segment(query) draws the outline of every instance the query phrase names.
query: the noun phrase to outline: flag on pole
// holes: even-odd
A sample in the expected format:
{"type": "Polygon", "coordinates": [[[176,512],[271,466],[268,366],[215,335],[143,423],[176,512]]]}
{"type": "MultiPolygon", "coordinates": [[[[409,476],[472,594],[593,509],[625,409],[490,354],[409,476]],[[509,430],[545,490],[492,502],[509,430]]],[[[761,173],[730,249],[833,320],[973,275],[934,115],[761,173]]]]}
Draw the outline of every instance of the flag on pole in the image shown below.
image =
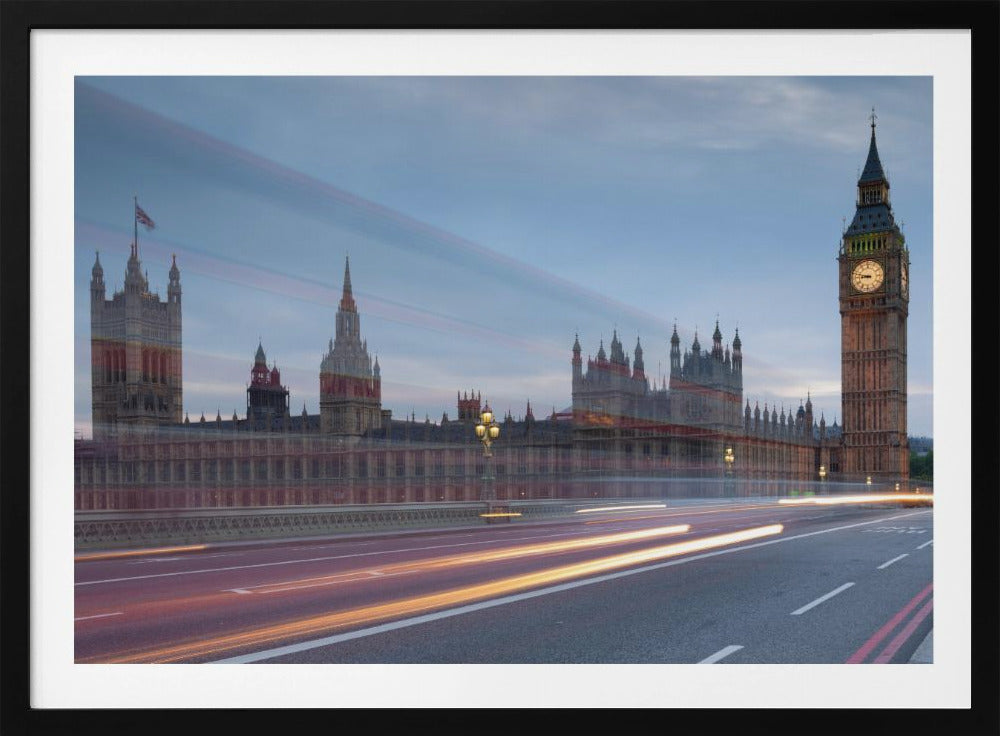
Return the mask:
{"type": "Polygon", "coordinates": [[[155,229],[155,224],[151,218],[135,203],[135,219],[137,223],[142,223],[148,230],[155,229]]]}

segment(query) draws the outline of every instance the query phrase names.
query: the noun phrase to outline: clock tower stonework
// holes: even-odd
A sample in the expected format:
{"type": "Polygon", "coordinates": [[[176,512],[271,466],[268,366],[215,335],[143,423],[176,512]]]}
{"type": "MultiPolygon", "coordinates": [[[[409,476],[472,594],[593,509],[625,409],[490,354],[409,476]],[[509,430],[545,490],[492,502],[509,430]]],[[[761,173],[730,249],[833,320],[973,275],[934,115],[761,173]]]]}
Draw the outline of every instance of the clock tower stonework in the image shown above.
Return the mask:
{"type": "Polygon", "coordinates": [[[843,442],[841,471],[845,480],[863,480],[870,476],[873,483],[907,481],[909,469],[909,453],[907,437],[907,325],[909,294],[909,256],[904,236],[894,220],[889,197],[890,186],[878,156],[873,113],[871,138],[867,161],[857,185],[856,211],[853,220],[844,233],[839,254],[839,300],[841,319],[841,353],[843,442]]]}

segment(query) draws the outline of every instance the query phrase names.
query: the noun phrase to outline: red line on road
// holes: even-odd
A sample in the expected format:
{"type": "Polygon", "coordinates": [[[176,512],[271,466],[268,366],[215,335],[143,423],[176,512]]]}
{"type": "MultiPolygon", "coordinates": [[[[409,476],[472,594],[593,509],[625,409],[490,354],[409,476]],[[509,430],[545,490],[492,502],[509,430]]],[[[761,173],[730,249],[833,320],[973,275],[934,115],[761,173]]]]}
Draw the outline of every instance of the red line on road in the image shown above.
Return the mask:
{"type": "Polygon", "coordinates": [[[898,650],[910,637],[919,625],[931,612],[933,605],[933,598],[931,598],[917,613],[878,656],[873,663],[887,663],[898,650]]]}
{"type": "Polygon", "coordinates": [[[879,643],[889,635],[918,604],[932,592],[933,584],[929,584],[877,631],[848,659],[845,663],[861,663],[879,643]]]}

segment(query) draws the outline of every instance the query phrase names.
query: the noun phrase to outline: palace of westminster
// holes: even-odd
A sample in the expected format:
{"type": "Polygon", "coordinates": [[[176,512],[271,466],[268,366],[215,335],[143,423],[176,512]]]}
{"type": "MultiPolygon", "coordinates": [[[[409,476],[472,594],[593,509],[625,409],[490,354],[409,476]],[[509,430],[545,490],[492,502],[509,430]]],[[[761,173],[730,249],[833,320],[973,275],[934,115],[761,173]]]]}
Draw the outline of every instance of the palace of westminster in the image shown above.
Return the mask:
{"type": "MultiPolygon", "coordinates": [[[[815,419],[810,399],[788,414],[743,399],[743,347],[738,330],[725,348],[717,321],[710,346],[703,349],[696,338],[683,352],[675,327],[670,340],[669,385],[649,384],[638,339],[629,359],[617,334],[584,364],[578,337],[571,349],[572,411],[536,420],[529,402],[523,419],[503,418],[491,462],[496,499],[713,495],[733,487],[752,495],[782,491],[792,481],[904,483],[908,480],[907,381],[908,250],[889,203],[889,184],[877,153],[874,118],[868,157],[857,185],[856,214],[844,232],[838,256],[841,324],[842,426],[815,419]]],[[[166,302],[151,292],[133,241],[122,290],[107,300],[101,262],[96,259],[90,284],[93,440],[77,440],[75,452],[75,509],[134,509],[473,501],[479,499],[486,459],[474,429],[484,408],[480,394],[458,392],[456,419],[437,422],[395,419],[382,405],[380,365],[367,351],[347,261],[333,339],[319,367],[319,415],[290,413],[289,392],[259,344],[249,376],[246,416],[192,421],[183,414],[181,284],[176,259],[169,270],[166,302]]]]}

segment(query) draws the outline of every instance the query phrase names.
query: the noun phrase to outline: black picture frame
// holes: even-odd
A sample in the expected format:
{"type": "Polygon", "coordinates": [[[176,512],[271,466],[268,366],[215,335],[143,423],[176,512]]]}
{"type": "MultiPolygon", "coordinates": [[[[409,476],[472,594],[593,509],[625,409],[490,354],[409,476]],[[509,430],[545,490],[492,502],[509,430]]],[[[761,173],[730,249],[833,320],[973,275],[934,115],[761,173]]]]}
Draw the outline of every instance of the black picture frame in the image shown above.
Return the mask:
{"type": "Polygon", "coordinates": [[[2,220],[0,234],[2,345],[0,352],[3,463],[0,467],[0,526],[3,568],[0,731],[4,733],[122,733],[153,728],[165,732],[287,728],[306,714],[312,727],[365,728],[401,726],[422,731],[489,731],[550,728],[548,718],[555,716],[558,730],[604,727],[626,732],[682,727],[736,728],[753,733],[882,733],[919,727],[961,733],[1000,733],[998,669],[998,513],[995,452],[1000,401],[997,390],[998,288],[998,117],[1000,4],[994,0],[906,2],[888,0],[795,2],[744,0],[650,2],[593,0],[541,2],[531,0],[342,2],[225,0],[164,2],[4,0],[0,5],[2,97],[2,220]],[[45,390],[31,381],[30,266],[30,33],[43,28],[211,29],[382,28],[421,29],[892,29],[970,29],[973,38],[973,271],[971,278],[974,304],[971,325],[955,326],[956,341],[968,335],[972,344],[942,345],[939,349],[954,350],[960,366],[971,366],[973,385],[973,534],[972,709],[885,710],[845,708],[822,711],[729,709],[661,713],[642,710],[544,713],[516,710],[387,711],[290,714],[282,711],[128,710],[46,710],[30,708],[30,560],[29,556],[31,392],[45,390]]]}

